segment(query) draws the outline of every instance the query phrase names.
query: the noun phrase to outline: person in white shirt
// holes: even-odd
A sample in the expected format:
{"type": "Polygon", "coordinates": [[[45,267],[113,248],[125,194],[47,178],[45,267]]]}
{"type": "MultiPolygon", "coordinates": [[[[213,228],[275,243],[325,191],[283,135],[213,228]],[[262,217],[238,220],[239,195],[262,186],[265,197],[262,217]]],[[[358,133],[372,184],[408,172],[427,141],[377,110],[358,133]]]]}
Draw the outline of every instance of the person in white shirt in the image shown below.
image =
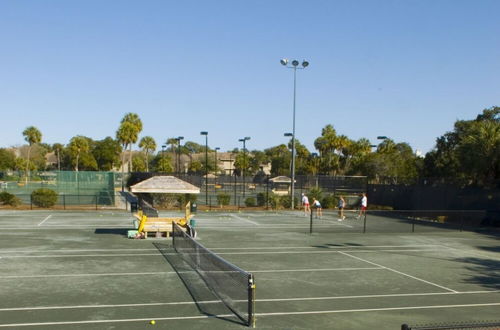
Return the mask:
{"type": "Polygon", "coordinates": [[[366,215],[367,203],[367,197],[365,193],[362,194],[361,202],[361,206],[359,214],[357,217],[358,218],[359,218],[363,215],[366,215]]]}
{"type": "Polygon", "coordinates": [[[339,198],[338,205],[339,213],[339,217],[338,221],[341,221],[345,219],[344,212],[344,210],[346,203],[343,197],[344,196],[340,196],[339,198]]]}
{"type": "Polygon", "coordinates": [[[306,217],[309,211],[310,213],[310,206],[308,197],[303,193],[302,194],[302,204],[304,208],[304,214],[306,217]]]}

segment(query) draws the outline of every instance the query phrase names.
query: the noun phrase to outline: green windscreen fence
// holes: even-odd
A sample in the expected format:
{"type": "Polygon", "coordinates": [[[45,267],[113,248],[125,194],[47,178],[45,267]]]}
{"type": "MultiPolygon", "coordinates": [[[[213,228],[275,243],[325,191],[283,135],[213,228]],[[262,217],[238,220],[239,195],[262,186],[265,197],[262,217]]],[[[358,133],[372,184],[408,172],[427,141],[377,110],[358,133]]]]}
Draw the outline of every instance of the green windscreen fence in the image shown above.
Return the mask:
{"type": "Polygon", "coordinates": [[[41,188],[46,188],[56,191],[60,196],[66,195],[68,201],[75,199],[76,204],[84,203],[83,200],[95,201],[96,197],[99,201],[107,201],[103,204],[109,205],[114,204],[114,195],[115,187],[121,186],[121,179],[118,174],[113,172],[81,171],[77,172],[73,171],[33,171],[27,175],[23,172],[0,172],[0,191],[5,191],[17,195],[29,195],[34,190],[41,188]]]}

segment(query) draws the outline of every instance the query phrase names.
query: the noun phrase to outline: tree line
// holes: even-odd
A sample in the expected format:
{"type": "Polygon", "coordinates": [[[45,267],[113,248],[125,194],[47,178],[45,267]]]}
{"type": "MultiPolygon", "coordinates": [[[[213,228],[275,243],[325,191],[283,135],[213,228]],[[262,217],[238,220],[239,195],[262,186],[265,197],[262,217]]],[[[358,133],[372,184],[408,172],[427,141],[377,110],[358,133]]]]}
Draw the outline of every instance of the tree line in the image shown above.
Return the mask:
{"type": "MultiPolygon", "coordinates": [[[[417,155],[408,143],[385,138],[376,147],[366,139],[353,140],[344,135],[338,134],[333,125],[326,125],[314,142],[315,151],[311,151],[296,139],[296,175],[363,175],[376,182],[389,180],[393,183],[410,183],[421,177],[448,179],[455,178],[467,184],[486,185],[494,184],[500,180],[500,106],[484,109],[474,120],[456,120],[453,130],[437,138],[435,147],[423,157],[417,155]]],[[[170,173],[179,172],[177,155],[186,155],[190,158],[187,167],[181,170],[190,174],[219,173],[220,169],[214,157],[215,150],[208,148],[209,158],[205,164],[205,146],[192,141],[187,141],[181,145],[179,138],[172,137],[164,141],[162,150],[157,153],[158,143],[150,136],[139,137],[144,129],[139,114],[127,113],[121,120],[114,137],[109,136],[101,140],[94,140],[89,137],[79,135],[74,137],[66,144],[59,143],[47,144],[42,142],[42,133],[34,126],[27,127],[22,133],[27,144],[18,149],[18,157],[12,149],[0,148],[0,171],[14,170],[23,171],[43,170],[106,171],[115,170],[126,164],[129,171],[170,173]],[[54,165],[47,165],[45,156],[52,152],[57,160],[54,165]],[[135,144],[139,147],[138,151],[131,150],[135,144]]],[[[287,144],[282,144],[262,150],[244,150],[236,148],[230,151],[234,160],[234,175],[240,175],[244,171],[247,176],[258,173],[263,164],[271,163],[271,175],[290,175],[291,141],[287,144]]]]}

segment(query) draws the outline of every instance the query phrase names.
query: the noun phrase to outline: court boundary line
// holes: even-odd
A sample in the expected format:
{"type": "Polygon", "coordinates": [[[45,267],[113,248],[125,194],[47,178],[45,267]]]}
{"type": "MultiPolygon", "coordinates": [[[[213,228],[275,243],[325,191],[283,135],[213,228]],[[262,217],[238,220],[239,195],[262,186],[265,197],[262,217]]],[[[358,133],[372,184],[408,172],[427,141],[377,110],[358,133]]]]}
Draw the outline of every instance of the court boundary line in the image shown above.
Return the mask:
{"type": "MultiPolygon", "coordinates": [[[[411,293],[391,294],[362,295],[344,296],[303,297],[299,298],[272,298],[256,299],[256,302],[275,302],[298,301],[332,300],[334,300],[368,298],[379,298],[402,297],[425,296],[467,295],[472,294],[485,294],[500,293],[500,290],[487,290],[483,291],[478,291],[448,292],[411,293]]],[[[113,304],[91,305],[50,306],[24,307],[0,308],[0,312],[31,310],[43,310],[66,309],[77,309],[100,308],[115,308],[142,307],[153,306],[176,305],[184,305],[205,304],[220,303],[220,300],[207,300],[205,301],[197,301],[163,302],[135,304],[113,304]]],[[[240,302],[237,299],[236,302],[240,302]]]]}
{"type": "Polygon", "coordinates": [[[382,267],[393,272],[397,273],[422,282],[438,287],[451,292],[457,293],[457,291],[437,284],[408,274],[402,272],[373,262],[367,260],[356,256],[351,255],[342,251],[336,251],[340,254],[345,255],[352,258],[377,266],[382,267]]]}
{"type": "MultiPolygon", "coordinates": [[[[384,311],[410,310],[429,309],[459,308],[470,307],[500,306],[500,302],[498,303],[468,304],[446,305],[409,306],[401,307],[378,308],[366,309],[353,309],[309,311],[283,312],[257,313],[254,315],[257,317],[280,316],[289,315],[302,315],[323,314],[363,312],[384,311]]],[[[231,317],[236,317],[235,315],[229,314],[222,314],[220,315],[205,315],[174,317],[155,317],[147,318],[125,319],[92,320],[76,321],[43,322],[23,323],[0,324],[0,327],[13,327],[36,326],[61,325],[90,324],[115,323],[136,322],[147,322],[153,319],[157,321],[188,320],[197,319],[231,317]]]]}
{"type": "MultiPolygon", "coordinates": [[[[411,248],[420,247],[430,247],[428,246],[440,247],[457,250],[456,248],[449,247],[439,244],[431,244],[429,245],[420,244],[416,245],[373,245],[351,246],[301,246],[292,246],[288,247],[284,246],[258,247],[219,247],[221,248],[211,247],[210,250],[270,250],[277,249],[275,250],[290,249],[329,249],[333,250],[336,249],[377,248],[402,248],[407,247],[411,248]]],[[[8,250],[4,251],[0,250],[0,253],[30,253],[53,252],[93,252],[102,251],[106,252],[115,251],[158,251],[158,249],[150,248],[124,248],[122,249],[50,249],[41,251],[39,250],[8,250]]],[[[373,250],[377,252],[382,250],[373,250]]],[[[463,250],[458,249],[459,251],[463,250]]]]}
{"type": "Polygon", "coordinates": [[[44,220],[40,222],[37,226],[41,226],[41,225],[52,217],[52,214],[49,214],[44,220]]]}
{"type": "MultiPolygon", "coordinates": [[[[334,250],[328,251],[268,251],[246,252],[226,252],[218,253],[218,255],[256,255],[277,254],[275,255],[284,254],[331,254],[344,252],[359,253],[391,252],[429,252],[442,251],[442,249],[415,249],[411,250],[389,249],[382,250],[356,250],[338,251],[334,250]]],[[[57,258],[80,257],[113,257],[136,256],[153,256],[176,255],[176,253],[127,253],[123,254],[87,254],[83,255],[79,254],[56,255],[1,255],[2,258],[57,258]]]]}
{"type": "Polygon", "coordinates": [[[260,226],[260,224],[256,222],[246,219],[235,214],[230,214],[231,218],[240,220],[251,223],[257,226],[260,226]]]}
{"type": "MultiPolygon", "coordinates": [[[[103,276],[101,277],[112,276],[127,276],[150,275],[173,275],[181,273],[192,273],[190,272],[184,272],[169,271],[165,272],[148,272],[126,273],[90,273],[68,274],[62,274],[18,275],[0,275],[0,279],[12,279],[35,278],[45,278],[68,277],[96,277],[103,276]]],[[[340,268],[331,268],[311,269],[307,268],[303,269],[287,269],[265,270],[250,270],[247,272],[256,273],[282,273],[287,272],[291,273],[296,272],[316,272],[339,271],[371,270],[375,270],[384,269],[379,267],[344,267],[340,268]]]]}

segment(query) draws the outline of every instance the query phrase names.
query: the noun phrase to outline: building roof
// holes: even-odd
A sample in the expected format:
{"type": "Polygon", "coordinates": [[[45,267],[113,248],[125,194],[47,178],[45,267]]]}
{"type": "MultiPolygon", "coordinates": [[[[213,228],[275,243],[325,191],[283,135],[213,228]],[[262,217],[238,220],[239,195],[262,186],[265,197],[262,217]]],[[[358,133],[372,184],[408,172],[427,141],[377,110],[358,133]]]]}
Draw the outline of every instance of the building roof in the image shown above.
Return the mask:
{"type": "Polygon", "coordinates": [[[197,187],[189,183],[179,179],[173,176],[155,176],[131,186],[131,191],[134,193],[166,193],[177,194],[181,193],[196,194],[200,194],[200,189],[197,187]]]}
{"type": "Polygon", "coordinates": [[[287,183],[291,184],[292,179],[286,176],[279,176],[275,177],[268,180],[274,183],[287,183]]]}

